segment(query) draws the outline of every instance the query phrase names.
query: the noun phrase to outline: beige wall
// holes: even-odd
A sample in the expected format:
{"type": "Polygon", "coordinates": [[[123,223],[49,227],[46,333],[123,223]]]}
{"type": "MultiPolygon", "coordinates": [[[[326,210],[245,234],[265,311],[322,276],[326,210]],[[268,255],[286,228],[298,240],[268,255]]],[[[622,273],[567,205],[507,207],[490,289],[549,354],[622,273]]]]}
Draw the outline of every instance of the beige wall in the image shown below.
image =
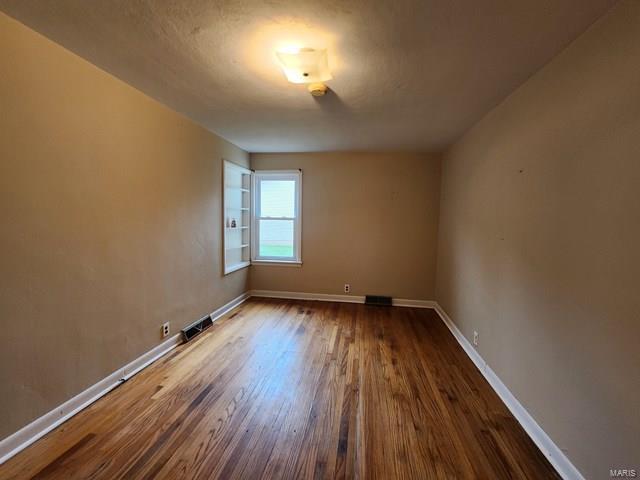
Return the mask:
{"type": "Polygon", "coordinates": [[[468,132],[444,158],[437,284],[437,299],[468,338],[479,331],[479,352],[530,413],[587,478],[609,478],[609,468],[640,467],[640,349],[637,342],[640,338],[640,2],[625,0],[468,132]]]}
{"type": "Polygon", "coordinates": [[[343,294],[343,283],[351,283],[352,295],[377,294],[412,299],[434,300],[436,242],[439,204],[440,160],[438,155],[393,153],[303,153],[299,154],[251,154],[251,164],[254,169],[303,169],[302,267],[251,266],[250,288],[315,293],[343,294]]]}
{"type": "Polygon", "coordinates": [[[246,165],[249,155],[0,13],[0,277],[0,438],[5,437],[161,342],[160,324],[171,320],[173,332],[245,291],[247,270],[221,277],[221,157],[246,165]]]}

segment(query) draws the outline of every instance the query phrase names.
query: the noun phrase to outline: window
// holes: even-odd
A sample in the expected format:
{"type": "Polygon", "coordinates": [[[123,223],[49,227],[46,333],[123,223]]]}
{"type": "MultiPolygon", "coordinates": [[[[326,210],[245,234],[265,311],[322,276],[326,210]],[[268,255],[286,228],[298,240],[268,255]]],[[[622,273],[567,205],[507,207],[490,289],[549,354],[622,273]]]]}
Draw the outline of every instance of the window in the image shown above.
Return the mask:
{"type": "Polygon", "coordinates": [[[256,171],[253,176],[254,180],[254,215],[252,245],[252,261],[295,263],[301,263],[301,171],[295,171],[256,171]]]}

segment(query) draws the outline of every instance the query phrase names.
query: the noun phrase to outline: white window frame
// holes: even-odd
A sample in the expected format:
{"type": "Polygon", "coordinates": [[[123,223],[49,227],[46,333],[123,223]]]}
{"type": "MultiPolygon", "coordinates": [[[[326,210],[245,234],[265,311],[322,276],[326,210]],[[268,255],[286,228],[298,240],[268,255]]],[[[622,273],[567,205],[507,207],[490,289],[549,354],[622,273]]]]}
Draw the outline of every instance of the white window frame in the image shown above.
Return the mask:
{"type": "Polygon", "coordinates": [[[252,196],[253,196],[251,213],[252,217],[251,256],[252,264],[282,264],[296,266],[300,266],[302,262],[301,232],[302,228],[302,170],[255,170],[252,176],[252,196]],[[295,182],[295,194],[294,217],[262,217],[259,204],[260,192],[259,185],[261,180],[283,180],[295,182]],[[260,220],[293,220],[294,224],[294,255],[291,257],[273,257],[259,256],[259,252],[260,220]]]}

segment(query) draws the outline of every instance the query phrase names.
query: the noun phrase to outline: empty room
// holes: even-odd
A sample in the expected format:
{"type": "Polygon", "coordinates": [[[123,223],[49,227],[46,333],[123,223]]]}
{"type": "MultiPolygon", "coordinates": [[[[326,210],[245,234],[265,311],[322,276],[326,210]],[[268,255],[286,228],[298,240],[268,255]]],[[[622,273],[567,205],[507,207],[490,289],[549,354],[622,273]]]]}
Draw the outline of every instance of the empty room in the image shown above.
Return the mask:
{"type": "Polygon", "coordinates": [[[70,0],[0,0],[0,480],[35,479],[479,479],[583,480],[640,477],[640,0],[70,0]]]}

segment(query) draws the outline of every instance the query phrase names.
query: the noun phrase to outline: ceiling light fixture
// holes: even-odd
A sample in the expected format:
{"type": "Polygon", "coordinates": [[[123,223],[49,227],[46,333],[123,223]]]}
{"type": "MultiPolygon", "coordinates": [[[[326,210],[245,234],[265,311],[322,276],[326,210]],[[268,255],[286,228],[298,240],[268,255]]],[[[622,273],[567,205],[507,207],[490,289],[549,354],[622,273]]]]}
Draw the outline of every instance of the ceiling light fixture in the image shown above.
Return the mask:
{"type": "Polygon", "coordinates": [[[308,90],[314,96],[323,96],[327,91],[327,87],[322,83],[333,78],[329,70],[327,49],[299,48],[291,48],[279,51],[276,54],[280,64],[289,82],[297,84],[308,84],[308,90]]]}

